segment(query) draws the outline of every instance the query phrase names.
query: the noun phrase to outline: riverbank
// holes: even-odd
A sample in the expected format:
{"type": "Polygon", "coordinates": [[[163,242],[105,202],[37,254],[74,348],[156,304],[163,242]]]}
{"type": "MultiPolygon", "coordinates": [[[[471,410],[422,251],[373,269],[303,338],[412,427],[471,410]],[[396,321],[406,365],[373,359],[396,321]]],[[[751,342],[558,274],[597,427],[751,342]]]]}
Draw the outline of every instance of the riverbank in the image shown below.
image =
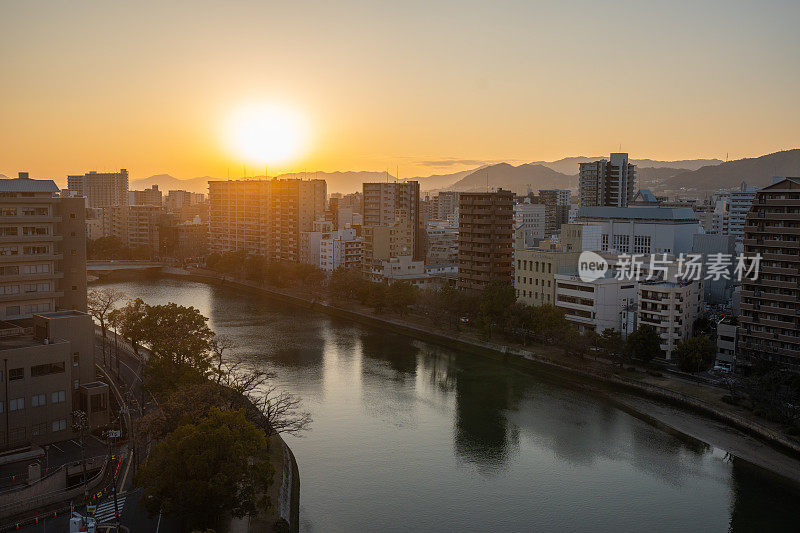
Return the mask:
{"type": "Polygon", "coordinates": [[[749,418],[744,410],[723,403],[720,399],[726,391],[677,378],[624,370],[601,361],[565,356],[562,349],[546,346],[527,347],[510,346],[473,339],[468,334],[436,329],[415,315],[402,318],[376,314],[370,309],[348,301],[346,309],[335,303],[319,299],[319,295],[282,290],[218,277],[208,272],[169,270],[164,274],[258,294],[306,308],[312,308],[331,315],[411,336],[457,349],[498,359],[518,368],[552,373],[557,379],[568,380],[580,387],[614,398],[635,394],[634,401],[627,401],[626,410],[638,411],[643,419],[657,420],[712,445],[726,450],[750,462],[800,482],[800,463],[797,459],[797,444],[779,433],[778,429],[769,427],[749,418]],[[680,425],[681,418],[691,419],[693,423],[680,425]],[[782,453],[764,444],[766,442],[788,453],[782,453]],[[728,439],[738,439],[740,443],[735,446],[728,439]],[[665,404],[668,409],[663,411],[656,408],[665,404]],[[763,459],[767,453],[772,456],[768,459],[763,459]],[[654,401],[644,402],[643,397],[654,401]],[[732,426],[740,431],[731,431],[732,426]]]}
{"type": "MultiPolygon", "coordinates": [[[[231,533],[269,533],[273,531],[276,521],[280,518],[284,519],[289,525],[290,531],[295,533],[299,531],[299,500],[300,496],[299,487],[300,482],[298,465],[292,450],[278,433],[267,437],[270,451],[270,461],[273,467],[273,480],[270,486],[268,495],[272,504],[268,511],[260,513],[256,516],[239,519],[231,519],[227,531],[231,533]]],[[[120,336],[116,344],[122,352],[134,358],[138,358],[129,342],[120,336]]],[[[103,337],[100,328],[96,325],[95,332],[96,337],[99,341],[103,337]]],[[[140,347],[140,351],[146,358],[150,351],[145,347],[140,347]]],[[[109,331],[109,343],[113,344],[115,332],[109,331]]],[[[108,374],[98,366],[107,377],[110,383],[115,383],[108,374]]],[[[129,434],[132,434],[130,427],[130,417],[128,414],[129,434]]],[[[158,406],[157,400],[153,397],[154,404],[158,406]]]]}

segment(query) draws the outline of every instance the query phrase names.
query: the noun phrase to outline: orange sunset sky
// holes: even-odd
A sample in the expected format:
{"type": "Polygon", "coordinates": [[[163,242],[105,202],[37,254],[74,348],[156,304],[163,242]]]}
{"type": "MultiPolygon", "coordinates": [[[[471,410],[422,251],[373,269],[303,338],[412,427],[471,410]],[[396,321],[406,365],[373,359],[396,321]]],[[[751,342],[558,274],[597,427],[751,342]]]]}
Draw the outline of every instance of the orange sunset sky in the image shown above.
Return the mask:
{"type": "Polygon", "coordinates": [[[340,2],[198,1],[151,2],[15,1],[0,2],[0,173],[12,176],[19,170],[61,181],[68,173],[129,168],[134,179],[164,172],[180,177],[240,175],[243,162],[251,174],[263,164],[239,154],[225,132],[231,116],[246,106],[263,104],[292,111],[305,125],[304,141],[293,157],[270,165],[270,173],[309,170],[399,170],[401,177],[452,172],[490,161],[524,162],[580,155],[604,155],[621,147],[633,156],[665,159],[747,157],[800,146],[800,31],[800,3],[795,1],[593,2],[473,1],[340,2]]]}

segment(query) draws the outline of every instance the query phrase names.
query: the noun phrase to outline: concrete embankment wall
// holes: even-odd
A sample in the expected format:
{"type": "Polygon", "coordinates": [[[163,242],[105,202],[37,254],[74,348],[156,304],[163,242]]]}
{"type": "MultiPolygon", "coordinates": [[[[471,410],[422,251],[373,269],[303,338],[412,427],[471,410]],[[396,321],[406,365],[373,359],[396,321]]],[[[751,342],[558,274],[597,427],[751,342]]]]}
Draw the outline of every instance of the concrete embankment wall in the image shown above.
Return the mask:
{"type": "Polygon", "coordinates": [[[340,307],[334,304],[319,300],[310,300],[278,290],[247,282],[224,279],[212,274],[205,274],[178,269],[164,268],[161,275],[172,276],[219,285],[250,292],[255,291],[302,307],[311,308],[336,316],[345,318],[369,325],[384,328],[457,349],[502,359],[512,365],[554,370],[576,376],[669,403],[721,421],[749,434],[764,440],[788,453],[800,457],[800,444],[784,435],[738,414],[721,410],[698,399],[662,387],[624,378],[610,372],[593,371],[565,365],[531,351],[509,347],[501,344],[463,338],[456,335],[386,317],[378,316],[340,307]]]}

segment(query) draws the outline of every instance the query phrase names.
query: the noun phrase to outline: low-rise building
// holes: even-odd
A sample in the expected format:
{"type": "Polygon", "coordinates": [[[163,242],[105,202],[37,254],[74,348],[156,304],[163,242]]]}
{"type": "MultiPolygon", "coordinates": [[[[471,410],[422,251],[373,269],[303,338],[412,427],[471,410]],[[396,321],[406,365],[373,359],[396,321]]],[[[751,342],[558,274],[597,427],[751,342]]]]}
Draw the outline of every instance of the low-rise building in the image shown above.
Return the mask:
{"type": "Polygon", "coordinates": [[[0,418],[0,449],[18,448],[28,445],[42,445],[73,438],[72,412],[77,409],[86,412],[90,428],[96,428],[109,423],[108,386],[95,380],[94,357],[94,326],[90,315],[79,311],[57,311],[35,315],[29,319],[0,322],[0,354],[3,378],[0,382],[0,406],[3,414],[0,418]]]}
{"type": "Polygon", "coordinates": [[[639,325],[650,325],[654,327],[661,338],[661,349],[665,358],[670,361],[673,353],[679,342],[691,337],[693,324],[698,317],[702,306],[703,297],[702,280],[667,280],[665,281],[639,281],[637,298],[638,306],[637,318],[639,325]]]}
{"type": "Polygon", "coordinates": [[[515,267],[514,284],[518,301],[533,306],[548,304],[555,304],[556,300],[555,296],[556,292],[555,275],[573,273],[577,270],[580,251],[566,251],[560,244],[550,243],[550,248],[522,249],[515,250],[515,267]]]}
{"type": "Polygon", "coordinates": [[[373,263],[367,271],[369,280],[373,282],[389,284],[396,281],[405,281],[421,289],[439,287],[444,281],[443,276],[436,276],[432,275],[427,272],[423,261],[417,261],[413,260],[412,256],[398,256],[383,261],[373,263]]]}
{"type": "Polygon", "coordinates": [[[635,281],[619,279],[607,272],[606,276],[590,281],[585,281],[575,274],[555,274],[556,294],[555,305],[565,310],[565,318],[581,332],[589,330],[599,333],[606,329],[620,331],[624,338],[631,332],[632,306],[636,302],[637,288],[635,281]]]}

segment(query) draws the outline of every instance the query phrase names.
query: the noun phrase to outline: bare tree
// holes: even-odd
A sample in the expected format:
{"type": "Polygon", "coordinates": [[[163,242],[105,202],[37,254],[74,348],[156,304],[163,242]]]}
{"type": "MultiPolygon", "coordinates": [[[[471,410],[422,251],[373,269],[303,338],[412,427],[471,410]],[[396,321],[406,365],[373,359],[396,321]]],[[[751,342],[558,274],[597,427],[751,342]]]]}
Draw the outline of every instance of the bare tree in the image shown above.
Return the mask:
{"type": "Polygon", "coordinates": [[[102,337],[103,362],[106,366],[106,341],[108,316],[114,309],[116,304],[127,297],[124,292],[110,288],[104,288],[102,289],[94,289],[88,292],[87,297],[87,309],[90,315],[98,321],[101,327],[102,337]]]}
{"type": "Polygon", "coordinates": [[[300,398],[290,393],[280,390],[271,382],[275,377],[274,373],[266,370],[260,365],[239,355],[226,353],[234,348],[235,344],[229,337],[217,336],[212,341],[212,355],[217,384],[224,386],[231,392],[228,407],[233,409],[244,408],[251,414],[254,421],[269,436],[282,433],[296,435],[307,429],[312,420],[310,413],[302,410],[300,398]]]}
{"type": "Polygon", "coordinates": [[[270,384],[260,390],[249,398],[259,412],[259,418],[258,425],[264,429],[267,435],[284,434],[297,435],[306,430],[312,421],[310,413],[301,410],[301,402],[300,398],[290,393],[279,390],[277,386],[270,384]]]}

